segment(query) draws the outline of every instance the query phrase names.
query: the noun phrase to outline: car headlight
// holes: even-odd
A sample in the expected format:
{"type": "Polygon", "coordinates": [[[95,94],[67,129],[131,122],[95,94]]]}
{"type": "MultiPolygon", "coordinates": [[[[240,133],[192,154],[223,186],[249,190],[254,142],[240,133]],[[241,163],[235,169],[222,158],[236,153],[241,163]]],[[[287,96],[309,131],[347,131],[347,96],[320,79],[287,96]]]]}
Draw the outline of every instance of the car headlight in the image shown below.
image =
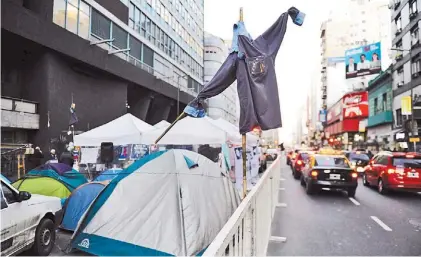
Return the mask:
{"type": "Polygon", "coordinates": [[[356,166],[356,162],[355,161],[351,161],[351,165],[355,167],[356,166]]]}
{"type": "Polygon", "coordinates": [[[364,172],[364,168],[362,167],[357,167],[357,172],[364,172]]]}

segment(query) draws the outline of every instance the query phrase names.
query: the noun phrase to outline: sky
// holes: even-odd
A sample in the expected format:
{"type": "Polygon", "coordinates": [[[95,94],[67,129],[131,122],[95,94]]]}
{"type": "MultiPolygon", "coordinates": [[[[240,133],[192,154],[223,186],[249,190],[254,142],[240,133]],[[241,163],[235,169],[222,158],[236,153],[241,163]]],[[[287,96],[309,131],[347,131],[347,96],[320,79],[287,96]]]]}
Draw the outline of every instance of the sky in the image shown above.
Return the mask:
{"type": "Polygon", "coordinates": [[[257,37],[273,24],[282,13],[287,11],[292,6],[294,6],[306,14],[306,16],[303,26],[299,27],[292,23],[290,18],[286,34],[277,57],[275,65],[279,90],[283,127],[280,131],[280,142],[284,142],[291,137],[296,128],[297,120],[300,116],[298,111],[305,103],[313,75],[317,70],[321,61],[320,50],[320,28],[321,22],[327,19],[329,11],[334,6],[332,5],[345,0],[240,0],[205,0],[205,31],[210,33],[223,39],[232,39],[232,25],[239,20],[239,9],[243,6],[244,19],[247,29],[253,38],[257,37]]]}

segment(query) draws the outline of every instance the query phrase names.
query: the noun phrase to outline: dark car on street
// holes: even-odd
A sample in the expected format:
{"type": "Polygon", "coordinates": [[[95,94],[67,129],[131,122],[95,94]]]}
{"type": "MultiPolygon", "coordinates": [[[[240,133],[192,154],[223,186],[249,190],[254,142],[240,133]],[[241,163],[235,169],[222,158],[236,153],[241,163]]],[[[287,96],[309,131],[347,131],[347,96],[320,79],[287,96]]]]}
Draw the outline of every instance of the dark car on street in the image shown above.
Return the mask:
{"type": "Polygon", "coordinates": [[[301,181],[301,185],[305,186],[307,195],[316,193],[323,188],[328,188],[332,190],[343,190],[347,192],[349,197],[354,197],[355,195],[358,184],[358,175],[352,168],[344,155],[336,155],[316,154],[311,156],[308,165],[305,166],[302,171],[301,181]]]}
{"type": "Polygon", "coordinates": [[[365,167],[369,164],[370,158],[367,153],[366,153],[362,151],[352,151],[345,153],[346,158],[347,157],[351,164],[351,166],[358,174],[362,176],[365,167]]]}
{"type": "Polygon", "coordinates": [[[384,194],[390,191],[400,191],[421,192],[421,154],[417,153],[391,152],[380,152],[372,158],[372,159],[366,167],[363,176],[363,184],[366,186],[377,186],[379,194],[384,194]]]}

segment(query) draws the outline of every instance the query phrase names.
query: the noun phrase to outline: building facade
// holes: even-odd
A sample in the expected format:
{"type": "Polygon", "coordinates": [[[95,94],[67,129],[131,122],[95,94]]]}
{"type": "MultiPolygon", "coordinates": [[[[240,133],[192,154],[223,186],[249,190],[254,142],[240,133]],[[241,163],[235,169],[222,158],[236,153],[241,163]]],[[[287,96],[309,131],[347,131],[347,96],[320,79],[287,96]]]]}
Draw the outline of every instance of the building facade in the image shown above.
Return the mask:
{"type": "Polygon", "coordinates": [[[383,70],[387,68],[390,64],[391,32],[390,26],[387,21],[389,14],[388,4],[390,0],[379,0],[375,1],[363,0],[346,0],[339,3],[331,12],[328,19],[322,23],[320,30],[321,45],[321,88],[322,108],[326,109],[339,100],[343,93],[366,88],[369,81],[377,75],[370,75],[349,79],[345,79],[345,69],[344,56],[346,50],[366,45],[377,42],[381,42],[381,61],[383,70]]]}
{"type": "MultiPolygon", "coordinates": [[[[204,82],[207,83],[212,79],[223,63],[228,55],[228,48],[225,43],[224,40],[209,33],[205,32],[205,41],[204,45],[205,49],[204,58],[204,82]]],[[[217,96],[213,97],[208,100],[208,115],[215,119],[222,118],[230,122],[236,126],[238,122],[236,106],[236,98],[238,98],[237,93],[236,82],[235,82],[223,92],[217,96]]]]}
{"type": "Polygon", "coordinates": [[[371,144],[376,145],[379,149],[377,150],[392,148],[393,140],[392,126],[393,120],[393,113],[392,109],[393,99],[392,82],[391,67],[384,72],[383,72],[373,80],[369,82],[368,92],[369,106],[369,113],[367,125],[367,142],[371,144]]]}
{"type": "Polygon", "coordinates": [[[365,129],[366,125],[365,125],[368,115],[368,95],[367,91],[357,91],[348,93],[342,96],[340,100],[328,109],[327,118],[327,125],[325,129],[325,134],[334,139],[336,144],[345,149],[349,149],[356,146],[365,141],[366,137],[365,129]]]}
{"type": "MultiPolygon", "coordinates": [[[[394,133],[400,133],[403,129],[405,133],[411,135],[413,126],[416,136],[421,123],[421,113],[419,109],[415,107],[414,121],[417,123],[406,127],[406,121],[411,119],[411,116],[402,115],[401,101],[403,96],[411,96],[411,88],[413,97],[413,106],[420,106],[419,96],[421,95],[421,51],[419,27],[421,26],[421,13],[418,11],[421,7],[421,0],[396,0],[391,2],[390,9],[391,7],[392,32],[393,38],[392,43],[395,55],[393,65],[393,81],[392,85],[393,93],[393,116],[394,120],[393,125],[394,133]]],[[[409,144],[411,150],[414,144],[409,144]]]]}
{"type": "Polygon", "coordinates": [[[136,0],[128,1],[100,0],[45,0],[41,1],[23,0],[4,0],[2,4],[2,97],[8,103],[2,107],[2,142],[11,144],[30,143],[40,146],[44,153],[53,147],[59,151],[73,138],[66,133],[69,129],[70,105],[75,102],[79,122],[73,127],[76,133],[86,131],[109,121],[129,112],[150,124],[154,124],[162,120],[173,121],[179,113],[197,94],[203,86],[203,1],[183,0],[136,0]]]}

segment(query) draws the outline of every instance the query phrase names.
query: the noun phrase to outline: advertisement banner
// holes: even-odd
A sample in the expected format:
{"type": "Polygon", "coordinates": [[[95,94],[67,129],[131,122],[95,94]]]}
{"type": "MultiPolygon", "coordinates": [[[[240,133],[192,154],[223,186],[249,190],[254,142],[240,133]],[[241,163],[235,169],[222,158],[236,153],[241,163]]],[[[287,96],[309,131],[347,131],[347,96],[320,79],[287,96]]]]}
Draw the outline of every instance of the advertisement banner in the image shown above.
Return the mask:
{"type": "Polygon", "coordinates": [[[352,49],[345,51],[345,60],[346,78],[352,78],[380,73],[381,69],[381,46],[380,41],[376,43],[352,49]]]}
{"type": "Polygon", "coordinates": [[[412,110],[411,96],[403,96],[401,99],[401,109],[402,115],[411,115],[412,112],[411,108],[412,110]]]}
{"type": "Polygon", "coordinates": [[[338,101],[338,102],[328,109],[327,116],[327,124],[330,124],[336,121],[341,119],[342,117],[342,101],[338,101]]]}
{"type": "Polygon", "coordinates": [[[369,108],[368,105],[368,94],[367,90],[362,92],[355,92],[344,95],[342,99],[343,99],[343,119],[368,117],[369,108]]]}
{"type": "Polygon", "coordinates": [[[327,120],[327,110],[320,110],[319,113],[319,121],[323,123],[325,123],[327,120]]]}

